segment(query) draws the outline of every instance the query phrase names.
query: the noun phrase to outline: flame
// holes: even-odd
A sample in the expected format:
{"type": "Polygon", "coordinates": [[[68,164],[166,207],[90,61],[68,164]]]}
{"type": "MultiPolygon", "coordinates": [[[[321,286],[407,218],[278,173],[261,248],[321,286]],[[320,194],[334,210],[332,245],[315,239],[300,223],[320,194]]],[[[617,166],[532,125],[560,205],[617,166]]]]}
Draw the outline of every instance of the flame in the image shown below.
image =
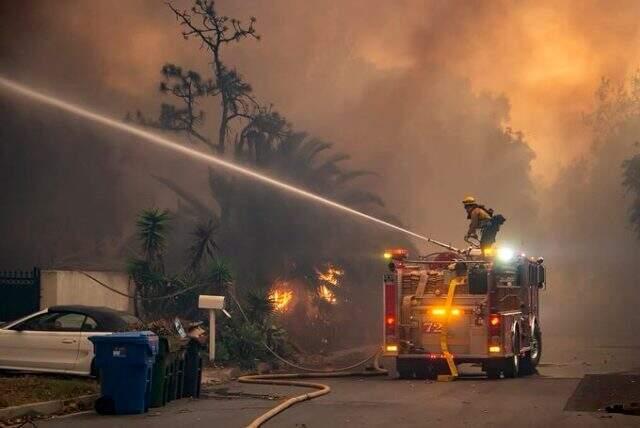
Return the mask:
{"type": "Polygon", "coordinates": [[[324,282],[334,287],[339,286],[339,282],[340,278],[344,275],[344,270],[329,265],[329,266],[326,272],[321,272],[316,269],[318,275],[318,279],[322,282],[324,282]]]}
{"type": "Polygon", "coordinates": [[[337,301],[334,291],[331,289],[340,286],[340,280],[344,274],[344,270],[329,264],[325,272],[322,272],[316,269],[317,277],[320,283],[317,289],[317,293],[320,298],[331,304],[335,304],[337,301]]]}
{"type": "Polygon", "coordinates": [[[293,298],[293,291],[289,290],[280,289],[276,288],[269,293],[269,297],[273,303],[274,310],[278,312],[285,312],[288,310],[293,298]]]}
{"type": "Polygon", "coordinates": [[[328,302],[329,303],[334,304],[338,301],[337,300],[333,291],[332,291],[325,285],[320,285],[317,290],[320,298],[328,302]]]}

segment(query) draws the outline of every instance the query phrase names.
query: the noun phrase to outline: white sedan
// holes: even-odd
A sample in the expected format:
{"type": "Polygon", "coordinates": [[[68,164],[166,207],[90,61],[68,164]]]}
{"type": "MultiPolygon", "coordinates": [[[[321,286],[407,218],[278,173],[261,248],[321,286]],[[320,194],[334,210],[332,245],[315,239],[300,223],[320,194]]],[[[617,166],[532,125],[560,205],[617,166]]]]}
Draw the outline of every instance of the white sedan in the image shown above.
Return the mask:
{"type": "Polygon", "coordinates": [[[95,375],[93,363],[94,356],[92,343],[87,338],[91,336],[104,335],[114,332],[132,330],[141,326],[141,321],[133,315],[108,308],[75,305],[51,307],[0,327],[0,369],[26,371],[49,372],[82,375],[95,375]]]}

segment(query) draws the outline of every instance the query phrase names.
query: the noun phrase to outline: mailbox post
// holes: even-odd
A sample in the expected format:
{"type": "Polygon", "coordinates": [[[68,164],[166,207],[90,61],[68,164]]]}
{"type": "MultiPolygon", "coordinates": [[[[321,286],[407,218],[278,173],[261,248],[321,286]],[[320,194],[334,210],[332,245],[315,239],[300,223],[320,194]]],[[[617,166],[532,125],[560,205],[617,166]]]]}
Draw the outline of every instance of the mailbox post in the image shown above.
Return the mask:
{"type": "Polygon", "coordinates": [[[210,361],[213,361],[215,357],[215,310],[224,310],[224,296],[204,295],[199,295],[198,307],[201,309],[209,309],[209,326],[210,330],[209,335],[209,357],[210,361]]]}

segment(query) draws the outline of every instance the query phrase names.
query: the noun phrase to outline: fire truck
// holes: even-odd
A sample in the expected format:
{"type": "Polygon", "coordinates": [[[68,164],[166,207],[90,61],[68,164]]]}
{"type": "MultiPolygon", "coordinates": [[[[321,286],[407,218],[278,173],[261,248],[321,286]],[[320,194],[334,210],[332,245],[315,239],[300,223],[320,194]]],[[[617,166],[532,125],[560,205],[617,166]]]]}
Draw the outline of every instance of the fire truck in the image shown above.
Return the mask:
{"type": "Polygon", "coordinates": [[[383,277],[384,338],[383,356],[395,359],[398,376],[402,378],[453,380],[458,376],[457,365],[466,363],[479,364],[490,379],[515,377],[533,373],[542,356],[542,334],[539,316],[539,291],[545,288],[545,269],[542,258],[534,259],[505,248],[470,248],[464,252],[442,243],[448,250],[410,259],[407,251],[400,249],[390,250],[385,253],[389,270],[383,277]]]}

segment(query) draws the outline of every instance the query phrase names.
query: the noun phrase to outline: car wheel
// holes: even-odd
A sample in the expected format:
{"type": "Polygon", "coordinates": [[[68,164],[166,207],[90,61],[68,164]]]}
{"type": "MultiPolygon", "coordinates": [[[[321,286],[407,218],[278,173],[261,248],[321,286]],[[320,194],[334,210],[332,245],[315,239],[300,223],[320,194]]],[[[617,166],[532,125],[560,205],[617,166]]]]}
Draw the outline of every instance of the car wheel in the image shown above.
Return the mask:
{"type": "Polygon", "coordinates": [[[115,414],[115,404],[114,400],[109,397],[101,396],[95,402],[94,407],[97,413],[103,415],[111,415],[115,414]]]}
{"type": "Polygon", "coordinates": [[[100,379],[100,371],[96,366],[95,362],[95,358],[94,358],[91,363],[90,370],[90,376],[94,378],[99,381],[100,379]]]}

